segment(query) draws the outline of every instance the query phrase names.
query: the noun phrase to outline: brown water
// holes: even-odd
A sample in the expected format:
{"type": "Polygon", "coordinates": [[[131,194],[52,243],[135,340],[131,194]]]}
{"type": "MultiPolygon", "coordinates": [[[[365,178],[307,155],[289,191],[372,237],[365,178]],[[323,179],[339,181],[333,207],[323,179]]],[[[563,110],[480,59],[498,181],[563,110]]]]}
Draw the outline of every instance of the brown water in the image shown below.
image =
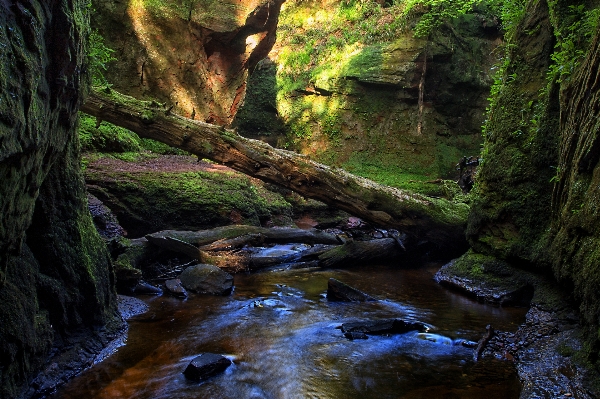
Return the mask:
{"type": "Polygon", "coordinates": [[[525,309],[504,309],[480,304],[441,288],[431,279],[439,264],[407,269],[388,265],[366,267],[348,270],[303,270],[235,275],[235,292],[229,297],[192,296],[184,301],[164,296],[147,299],[151,311],[132,320],[127,341],[115,354],[85,372],[55,394],[53,398],[103,399],[108,398],[233,398],[237,399],[256,398],[341,398],[486,398],[519,398],[520,387],[512,363],[493,359],[473,362],[473,350],[450,343],[456,339],[478,340],[490,322],[496,329],[514,331],[524,319],[525,309]],[[416,332],[391,336],[372,336],[365,340],[348,341],[337,328],[342,322],[393,317],[429,323],[436,342],[423,339],[416,332]],[[189,361],[202,352],[221,353],[235,362],[226,372],[203,383],[188,382],[182,373],[189,361]],[[324,296],[329,277],[334,277],[381,299],[377,302],[359,303],[328,302],[324,296]]]}

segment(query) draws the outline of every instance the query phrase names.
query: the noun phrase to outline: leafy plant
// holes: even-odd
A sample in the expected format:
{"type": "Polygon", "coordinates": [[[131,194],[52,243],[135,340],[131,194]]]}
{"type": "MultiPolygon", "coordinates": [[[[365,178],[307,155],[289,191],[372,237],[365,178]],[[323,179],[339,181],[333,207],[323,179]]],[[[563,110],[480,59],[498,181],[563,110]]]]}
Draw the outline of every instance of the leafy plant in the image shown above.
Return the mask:
{"type": "Polygon", "coordinates": [[[586,48],[593,34],[597,31],[600,21],[600,9],[587,10],[584,4],[574,5],[569,5],[566,10],[559,4],[558,0],[549,1],[551,18],[555,28],[555,34],[557,41],[554,52],[551,57],[554,62],[550,67],[548,73],[549,79],[555,79],[556,83],[560,83],[569,77],[583,58],[585,54],[584,48],[586,48]]]}
{"type": "Polygon", "coordinates": [[[106,86],[108,83],[103,73],[107,70],[107,65],[111,62],[117,60],[113,56],[114,50],[108,47],[104,43],[104,38],[99,34],[97,30],[92,30],[89,37],[88,44],[88,64],[92,79],[92,84],[96,86],[106,86]]]}

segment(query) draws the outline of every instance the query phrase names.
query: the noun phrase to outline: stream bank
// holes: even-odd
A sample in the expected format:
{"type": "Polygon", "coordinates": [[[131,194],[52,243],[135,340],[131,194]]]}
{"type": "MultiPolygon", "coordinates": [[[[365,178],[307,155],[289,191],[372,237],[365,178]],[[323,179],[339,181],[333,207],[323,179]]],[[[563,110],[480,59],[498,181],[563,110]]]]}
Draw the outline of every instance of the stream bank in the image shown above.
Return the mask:
{"type": "MultiPolygon", "coordinates": [[[[449,287],[451,291],[461,291],[459,296],[471,297],[467,302],[484,303],[499,311],[514,309],[525,314],[523,319],[510,328],[498,324],[497,316],[489,317],[484,322],[492,325],[496,332],[481,353],[481,359],[500,361],[515,372],[522,386],[519,398],[546,397],[564,397],[593,398],[594,388],[590,384],[589,370],[577,354],[582,344],[578,318],[572,307],[556,285],[543,276],[515,268],[504,262],[472,252],[443,266],[424,266],[440,286],[449,287]]],[[[272,237],[299,237],[294,229],[286,228],[267,229],[255,226],[228,226],[202,232],[167,231],[148,235],[144,245],[146,255],[137,252],[133,258],[126,252],[118,258],[117,265],[128,259],[131,267],[142,269],[139,276],[158,284],[167,278],[156,278],[158,273],[176,279],[176,274],[169,274],[169,270],[179,272],[190,264],[182,252],[172,252],[176,247],[162,247],[157,238],[173,237],[192,246],[191,242],[208,250],[226,246],[236,238],[260,231],[268,235],[265,230],[274,230],[272,237]],[[186,263],[181,269],[170,257],[178,257],[175,262],[186,263]]],[[[238,280],[249,276],[272,275],[295,273],[306,276],[310,282],[312,273],[328,275],[336,269],[319,267],[319,258],[306,262],[299,254],[310,249],[310,245],[338,244],[336,236],[353,236],[358,239],[373,238],[367,230],[356,229],[361,225],[355,221],[345,231],[341,229],[321,232],[318,240],[315,229],[304,237],[312,237],[305,246],[277,244],[269,249],[273,242],[284,242],[273,238],[262,251],[254,252],[261,260],[267,253],[276,255],[261,268],[248,272],[247,268],[235,270],[234,298],[238,293],[238,280]]],[[[407,265],[419,263],[418,256],[410,257],[400,251],[389,256],[393,263],[407,265]]],[[[279,296],[272,299],[268,296],[254,298],[250,305],[254,307],[278,307],[279,296]]],[[[394,289],[387,283],[385,288],[362,283],[361,287],[365,292],[393,295],[394,289]]],[[[338,263],[333,267],[345,269],[352,274],[372,262],[365,259],[358,267],[347,269],[347,265],[338,263]]],[[[477,341],[485,330],[482,326],[478,331],[472,331],[467,339],[477,341]]],[[[169,298],[165,289],[163,297],[169,298]]],[[[319,291],[322,295],[324,285],[319,291]]]]}
{"type": "MultiPolygon", "coordinates": [[[[595,390],[590,385],[585,365],[577,355],[581,342],[577,316],[569,306],[564,306],[568,302],[553,284],[534,273],[521,271],[504,262],[473,253],[467,262],[463,259],[445,265],[435,278],[443,285],[450,285],[479,300],[498,306],[508,306],[512,305],[531,306],[524,323],[515,332],[498,330],[484,351],[482,356],[500,359],[514,364],[518,371],[523,388],[522,398],[538,394],[554,395],[571,393],[577,397],[594,397],[589,394],[595,390]]],[[[116,165],[121,165],[120,173],[124,176],[130,176],[139,171],[150,172],[160,167],[169,172],[181,172],[193,168],[209,170],[214,166],[217,173],[228,172],[222,167],[184,157],[160,157],[146,160],[142,166],[111,159],[100,161],[99,165],[108,164],[112,169],[116,165]]],[[[288,213],[288,223],[301,220],[310,222],[304,227],[325,226],[337,226],[338,230],[333,232],[333,236],[343,237],[342,227],[356,228],[354,235],[364,237],[367,229],[358,229],[360,221],[355,220],[350,223],[347,215],[341,214],[320,223],[320,212],[311,213],[310,210],[320,209],[318,203],[315,207],[296,212],[288,213]]],[[[138,254],[131,259],[124,255],[117,263],[117,270],[124,264],[129,268],[139,263],[148,262],[148,257],[138,254]]],[[[165,271],[171,264],[164,252],[159,256],[155,249],[151,256],[157,256],[162,260],[154,263],[154,271],[165,271]]],[[[172,232],[167,234],[191,242],[184,232],[172,232]]],[[[87,173],[102,169],[92,163],[87,173]]],[[[262,227],[254,226],[245,233],[258,232],[262,227]]],[[[407,258],[403,251],[395,252],[396,257],[407,258]]],[[[275,269],[282,271],[291,268],[288,264],[275,269]]],[[[305,267],[316,266],[314,261],[305,262],[305,267]]],[[[141,238],[136,245],[148,246],[141,238]]],[[[148,279],[154,279],[157,275],[150,275],[148,279]]],[[[143,273],[134,274],[139,279],[143,273]]],[[[247,269],[244,267],[233,272],[247,269]]],[[[157,236],[166,236],[163,232],[157,236]]]]}

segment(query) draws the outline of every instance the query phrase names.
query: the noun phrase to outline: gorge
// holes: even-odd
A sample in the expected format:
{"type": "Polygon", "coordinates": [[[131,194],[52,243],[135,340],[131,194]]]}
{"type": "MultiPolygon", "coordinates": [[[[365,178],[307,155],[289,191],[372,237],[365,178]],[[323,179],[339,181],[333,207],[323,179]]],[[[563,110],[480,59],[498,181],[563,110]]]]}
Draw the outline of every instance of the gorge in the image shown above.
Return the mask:
{"type": "MultiPolygon", "coordinates": [[[[243,136],[258,138],[305,155],[306,159],[349,171],[417,197],[431,202],[460,210],[449,231],[435,222],[414,236],[452,247],[447,238],[469,243],[470,250],[442,270],[462,283],[488,279],[494,286],[526,280],[520,272],[543,275],[559,285],[567,299],[547,296],[541,284],[535,287],[528,320],[546,313],[570,325],[581,324],[582,336],[576,328],[549,334],[545,351],[560,350],[576,373],[587,375],[577,395],[590,398],[599,393],[594,381],[599,354],[598,256],[598,138],[600,37],[598,31],[598,2],[575,5],[565,1],[482,3],[465,2],[467,13],[432,2],[416,3],[403,20],[399,2],[306,2],[148,1],[114,2],[93,0],[92,28],[101,34],[116,59],[104,73],[113,90],[153,102],[163,116],[175,115],[236,130],[243,136]],[[468,154],[481,159],[473,191],[466,197],[443,180],[453,177],[455,163],[468,154]],[[574,344],[567,348],[557,341],[558,337],[574,344]]],[[[0,298],[0,395],[7,398],[44,396],[91,364],[93,357],[126,327],[117,310],[114,260],[95,229],[87,205],[77,130],[78,112],[90,94],[90,63],[86,55],[90,34],[89,3],[81,0],[19,1],[1,3],[0,138],[0,298]]],[[[535,397],[535,390],[524,379],[520,397],[535,397]]],[[[364,208],[373,214],[384,209],[385,205],[375,201],[364,208]]],[[[399,222],[394,228],[411,230],[399,222]]]]}

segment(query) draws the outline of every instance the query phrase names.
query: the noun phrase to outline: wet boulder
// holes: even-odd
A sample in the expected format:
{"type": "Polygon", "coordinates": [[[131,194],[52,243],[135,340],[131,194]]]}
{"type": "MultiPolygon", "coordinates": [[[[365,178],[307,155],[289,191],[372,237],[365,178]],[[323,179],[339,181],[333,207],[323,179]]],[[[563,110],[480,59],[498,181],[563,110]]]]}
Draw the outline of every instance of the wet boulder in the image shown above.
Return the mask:
{"type": "Polygon", "coordinates": [[[217,295],[228,295],[231,293],[233,286],[233,276],[217,267],[212,265],[204,264],[198,264],[185,269],[180,276],[180,279],[183,286],[187,290],[202,294],[217,295]]]}
{"type": "Polygon", "coordinates": [[[375,301],[375,299],[367,294],[342,282],[334,278],[330,278],[328,282],[327,299],[333,301],[360,302],[371,301],[375,301]]]}
{"type": "Polygon", "coordinates": [[[232,361],[221,355],[210,353],[203,353],[193,359],[188,365],[183,373],[187,379],[195,381],[203,381],[226,370],[231,364],[232,361]]]}
{"type": "Polygon", "coordinates": [[[362,339],[368,339],[368,336],[363,332],[354,331],[352,332],[348,332],[344,333],[344,336],[349,339],[351,340],[362,339]]]}
{"type": "Polygon", "coordinates": [[[405,333],[411,331],[427,332],[428,328],[424,323],[406,321],[399,319],[384,319],[380,320],[375,320],[344,323],[341,327],[342,333],[348,338],[355,339],[356,333],[362,333],[370,335],[397,334],[405,333]]]}
{"type": "Polygon", "coordinates": [[[184,287],[183,287],[180,279],[170,279],[165,281],[165,292],[169,294],[170,295],[180,298],[186,298],[187,296],[187,292],[184,287]]]}

